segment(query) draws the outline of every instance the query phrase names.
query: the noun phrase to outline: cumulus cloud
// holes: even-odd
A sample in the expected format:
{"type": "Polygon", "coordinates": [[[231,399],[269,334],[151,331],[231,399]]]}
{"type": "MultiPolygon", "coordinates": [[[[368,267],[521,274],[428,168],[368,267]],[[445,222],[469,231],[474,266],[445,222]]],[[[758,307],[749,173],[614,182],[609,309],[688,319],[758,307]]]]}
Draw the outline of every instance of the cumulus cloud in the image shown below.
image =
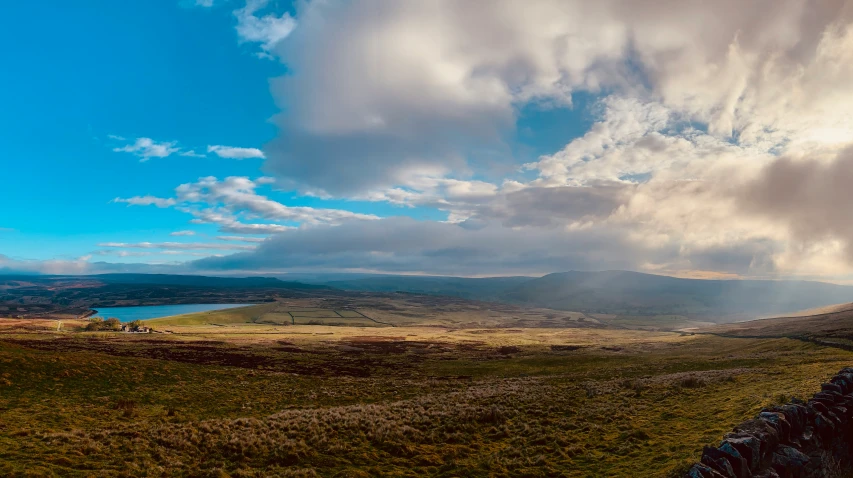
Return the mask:
{"type": "Polygon", "coordinates": [[[170,236],[192,236],[196,235],[195,231],[189,230],[182,230],[180,231],[175,231],[171,233],[170,232],[170,236]]]}
{"type": "Polygon", "coordinates": [[[217,236],[216,238],[220,240],[228,241],[249,242],[258,242],[256,243],[265,242],[266,238],[255,237],[237,236],[217,236]]]}
{"type": "Polygon", "coordinates": [[[379,219],[376,215],[356,213],[347,210],[306,207],[291,207],[257,193],[257,188],[270,183],[271,178],[263,177],[254,180],[244,177],[229,177],[221,181],[215,177],[205,177],[194,183],[183,184],[175,188],[175,198],[162,198],[151,196],[140,196],[128,198],[117,198],[112,201],[137,206],[153,205],[162,208],[171,207],[194,216],[190,223],[197,224],[217,224],[221,232],[237,234],[273,234],[295,229],[298,225],[311,224],[338,224],[345,221],[362,221],[379,219]],[[247,222],[264,220],[272,222],[247,222]]]}
{"type": "MultiPolygon", "coordinates": [[[[139,157],[141,162],[145,162],[152,158],[165,158],[181,150],[176,147],[177,142],[156,142],[150,138],[142,137],[136,139],[134,143],[119,147],[113,148],[113,152],[127,152],[139,157]]],[[[116,140],[120,137],[114,137],[116,140]]]]}
{"type": "MultiPolygon", "coordinates": [[[[574,92],[611,90],[622,96],[655,102],[649,114],[671,109],[683,120],[703,123],[712,135],[735,138],[744,143],[785,142],[792,133],[810,132],[797,142],[833,142],[850,132],[848,109],[834,102],[841,99],[848,107],[851,46],[851,7],[844,2],[756,1],[745,4],[731,0],[705,3],[543,0],[530,5],[510,0],[457,2],[452,0],[387,2],[365,0],[358,2],[310,2],[299,12],[300,27],[275,49],[295,72],[275,82],[273,92],[288,112],[278,119],[283,134],[270,146],[269,170],[283,178],[336,195],[405,184],[414,174],[450,175],[485,148],[501,151],[506,132],[513,130],[517,106],[535,102],[553,106],[571,105],[574,92]]],[[[654,129],[660,118],[649,117],[649,123],[622,126],[654,129]]]]}
{"type": "Polygon", "coordinates": [[[175,200],[171,198],[163,198],[147,195],[145,196],[137,196],[129,198],[116,198],[111,202],[120,203],[124,203],[135,206],[144,206],[153,205],[160,208],[165,208],[170,207],[176,204],[175,200]]]}
{"type": "MultiPolygon", "coordinates": [[[[271,82],[272,93],[283,113],[273,118],[281,133],[262,149],[209,145],[207,152],[226,158],[262,158],[269,178],[209,177],[177,187],[174,198],[134,197],[117,202],[173,207],[192,215],[194,224],[217,224],[226,242],[257,242],[257,249],[195,262],[192,267],[216,270],[284,269],[317,267],[454,274],[523,273],[619,268],[709,276],[843,275],[853,270],[853,234],[845,214],[853,165],[853,3],[840,1],[773,0],[696,2],[547,0],[520,2],[513,0],[428,1],[332,0],[299,3],[296,17],[266,10],[267,1],[251,0],[235,12],[239,41],[259,44],[261,56],[278,57],[288,66],[288,75],[271,82]],[[521,109],[572,108],[579,92],[592,99],[583,114],[593,123],[581,137],[567,137],[564,146],[532,160],[518,160],[517,123],[521,109]],[[379,217],[342,210],[289,206],[257,192],[271,182],[316,196],[391,203],[397,206],[436,209],[447,214],[444,222],[379,217]],[[242,234],[276,234],[271,239],[250,239],[242,234]]],[[[115,149],[147,157],[179,151],[174,143],[138,143],[115,149]]]]}
{"type": "Polygon", "coordinates": [[[272,58],[273,49],[283,40],[289,36],[296,26],[296,20],[288,13],[277,15],[270,13],[259,17],[256,13],[268,6],[268,0],[247,0],[244,7],[233,12],[237,20],[236,29],[240,43],[260,43],[261,52],[256,53],[260,58],[272,58]]]}
{"type": "MultiPolygon", "coordinates": [[[[88,274],[121,273],[185,273],[189,271],[184,265],[173,263],[162,264],[148,263],[113,263],[100,261],[92,262],[90,257],[79,258],[72,260],[33,260],[13,258],[0,254],[0,272],[4,273],[25,274],[44,274],[65,275],[88,274]]],[[[127,254],[123,257],[133,257],[135,254],[127,254]]]]}
{"type": "Polygon", "coordinates": [[[261,150],[254,148],[250,148],[234,147],[218,145],[210,145],[207,149],[207,153],[214,153],[220,157],[225,158],[237,159],[258,158],[265,158],[264,154],[261,150]]]}
{"type": "Polygon", "coordinates": [[[189,221],[194,224],[216,224],[221,232],[240,234],[272,234],[279,233],[294,229],[294,226],[288,226],[270,223],[246,223],[239,220],[231,213],[223,213],[208,209],[203,209],[181,208],[182,211],[192,214],[195,218],[189,221]]]}
{"type": "Polygon", "coordinates": [[[223,243],[192,243],[170,242],[161,242],[157,243],[147,242],[130,243],[120,242],[106,242],[97,244],[100,247],[104,247],[130,249],[136,248],[149,249],[195,250],[253,250],[255,246],[223,243]]]}
{"type": "Polygon", "coordinates": [[[598,268],[624,269],[637,266],[633,258],[639,255],[636,247],[617,235],[595,232],[585,234],[567,235],[558,229],[518,230],[491,225],[474,230],[452,224],[398,217],[363,224],[347,223],[336,227],[320,226],[291,231],[278,235],[259,245],[255,251],[196,261],[190,267],[206,270],[274,270],[322,268],[451,274],[503,274],[507,273],[532,274],[545,271],[598,268]],[[616,252],[603,245],[621,244],[621,252],[616,252]]]}
{"type": "Polygon", "coordinates": [[[205,177],[194,183],[182,184],[175,189],[179,202],[189,204],[203,204],[209,207],[222,209],[220,211],[205,209],[206,211],[225,216],[242,211],[251,216],[263,219],[313,224],[314,223],[336,223],[346,220],[373,220],[378,218],[374,215],[354,213],[346,210],[305,207],[291,207],[257,194],[256,189],[260,184],[245,177],[229,177],[221,181],[214,177],[205,177]]]}
{"type": "Polygon", "coordinates": [[[802,262],[805,258],[822,259],[824,268],[838,271],[839,265],[837,258],[842,256],[847,264],[853,261],[853,227],[849,219],[848,205],[853,204],[853,190],[850,186],[853,175],[853,147],[840,151],[834,158],[798,158],[794,156],[782,157],[769,163],[734,193],[739,207],[745,212],[772,218],[784,228],[793,245],[784,259],[789,262],[802,262]]]}
{"type": "Polygon", "coordinates": [[[179,153],[180,156],[186,157],[203,158],[207,156],[205,154],[197,153],[193,150],[187,150],[189,151],[184,151],[179,153]]]}
{"type": "MultiPolygon", "coordinates": [[[[299,27],[270,49],[287,64],[292,73],[272,83],[272,92],[285,113],[276,117],[280,136],[265,148],[267,170],[278,182],[308,193],[439,209],[448,213],[448,224],[423,225],[459,239],[458,249],[489,242],[485,234],[506,239],[518,234],[549,248],[560,237],[573,247],[589,236],[597,238],[590,257],[622,257],[636,268],[659,271],[712,269],[719,272],[755,275],[848,270],[849,232],[832,205],[850,202],[840,185],[847,176],[845,150],[853,135],[853,7],[849,2],[757,1],[690,2],[545,0],[525,3],[508,0],[401,2],[333,1],[303,3],[298,13],[299,27]],[[590,111],[594,124],[585,134],[508,176],[495,176],[494,162],[513,162],[513,139],[520,107],[569,108],[580,91],[596,98],[590,111]]],[[[404,251],[409,237],[388,232],[391,240],[362,258],[406,256],[407,260],[386,263],[393,270],[440,267],[431,254],[404,251]]],[[[281,256],[300,262],[273,245],[330,232],[326,221],[286,233],[242,258],[281,256]]],[[[392,224],[412,231],[414,227],[386,220],[342,225],[340,230],[382,230],[392,224]]],[[[257,204],[254,213],[270,219],[278,214],[257,204]]],[[[488,267],[473,260],[446,267],[488,267]]],[[[572,264],[552,257],[552,271],[572,264]]]]}
{"type": "Polygon", "coordinates": [[[87,257],[70,260],[45,260],[41,261],[37,260],[15,259],[0,253],[0,272],[9,273],[42,274],[71,274],[84,273],[89,270],[90,264],[87,257]]]}

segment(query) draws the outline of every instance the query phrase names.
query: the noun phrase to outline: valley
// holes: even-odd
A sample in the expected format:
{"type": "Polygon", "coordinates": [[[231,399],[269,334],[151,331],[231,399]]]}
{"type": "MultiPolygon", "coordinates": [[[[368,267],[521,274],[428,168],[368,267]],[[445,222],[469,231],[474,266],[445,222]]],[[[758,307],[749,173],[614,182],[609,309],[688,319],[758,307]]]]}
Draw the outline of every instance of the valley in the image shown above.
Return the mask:
{"type": "Polygon", "coordinates": [[[83,331],[87,319],[65,319],[58,331],[56,319],[0,319],[0,475],[141,476],[151,473],[192,476],[639,476],[678,477],[696,460],[704,446],[759,409],[813,393],[821,381],[852,361],[850,350],[797,338],[797,332],[767,320],[733,325],[723,333],[704,323],[687,332],[665,326],[651,327],[650,317],[609,316],[415,294],[329,292],[299,297],[272,297],[258,305],[148,320],[149,334],[83,331]]]}

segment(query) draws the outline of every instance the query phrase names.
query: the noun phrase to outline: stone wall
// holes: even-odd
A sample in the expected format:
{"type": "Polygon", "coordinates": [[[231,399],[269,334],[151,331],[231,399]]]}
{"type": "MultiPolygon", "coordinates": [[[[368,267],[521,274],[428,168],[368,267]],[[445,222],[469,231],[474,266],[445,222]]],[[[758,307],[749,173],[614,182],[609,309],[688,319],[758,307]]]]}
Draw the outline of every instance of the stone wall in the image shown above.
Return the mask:
{"type": "Polygon", "coordinates": [[[795,400],[788,404],[762,410],[757,417],[741,424],[728,433],[717,447],[705,447],[700,462],[692,466],[685,476],[691,478],[815,478],[819,477],[834,478],[853,476],[850,472],[853,443],[853,368],[845,368],[828,382],[821,385],[821,391],[817,393],[807,402],[795,400]]]}

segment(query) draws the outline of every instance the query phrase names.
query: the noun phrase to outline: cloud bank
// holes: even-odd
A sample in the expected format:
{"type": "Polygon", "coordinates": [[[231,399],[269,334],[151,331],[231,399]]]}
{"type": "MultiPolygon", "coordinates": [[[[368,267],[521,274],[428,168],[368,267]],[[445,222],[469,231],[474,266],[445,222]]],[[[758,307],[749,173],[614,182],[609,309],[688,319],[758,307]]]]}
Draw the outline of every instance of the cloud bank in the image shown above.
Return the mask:
{"type": "Polygon", "coordinates": [[[684,274],[730,274],[759,277],[802,276],[844,277],[853,272],[853,236],[846,212],[853,201],[848,185],[853,176],[853,4],[845,1],[762,0],[705,2],[602,0],[544,0],[523,3],[514,0],[354,1],[327,0],[301,3],[295,16],[260,11],[267,3],[253,0],[235,12],[241,41],[259,43],[262,55],[281,59],[290,73],[271,82],[271,91],[282,111],[275,119],[280,135],[262,150],[213,146],[208,151],[224,157],[263,157],[268,178],[207,178],[177,187],[175,198],[129,198],[123,202],[179,208],[193,216],[193,222],[218,224],[221,232],[236,234],[275,233],[253,250],[194,262],[187,267],[210,270],[326,268],[469,275],[550,272],[569,269],[625,269],[684,274]],[[517,158],[520,111],[574,108],[578,94],[589,98],[590,128],[579,137],[567,136],[563,146],[530,161],[517,158]],[[258,185],[269,184],[323,198],[367,201],[440,211],[445,221],[364,215],[341,209],[290,207],[256,193],[258,185]]]}

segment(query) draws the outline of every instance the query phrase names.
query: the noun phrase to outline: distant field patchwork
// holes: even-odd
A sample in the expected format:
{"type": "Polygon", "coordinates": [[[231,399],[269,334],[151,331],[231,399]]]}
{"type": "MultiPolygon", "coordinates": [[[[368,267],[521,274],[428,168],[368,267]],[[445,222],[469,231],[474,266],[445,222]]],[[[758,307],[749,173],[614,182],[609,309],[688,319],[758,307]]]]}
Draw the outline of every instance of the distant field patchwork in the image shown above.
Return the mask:
{"type": "Polygon", "coordinates": [[[372,327],[394,325],[380,320],[375,320],[366,314],[354,309],[341,309],[295,306],[282,303],[272,303],[222,311],[202,312],[147,321],[153,326],[206,325],[264,324],[273,325],[318,325],[372,327]]]}
{"type": "Polygon", "coordinates": [[[391,325],[375,321],[375,320],[356,310],[345,310],[329,309],[311,308],[309,309],[304,309],[286,310],[287,315],[290,316],[292,325],[335,325],[358,326],[384,326],[391,325]]]}
{"type": "MultiPolygon", "coordinates": [[[[438,326],[461,329],[500,327],[505,328],[604,328],[608,326],[607,321],[588,314],[576,312],[519,307],[505,304],[485,304],[453,298],[401,294],[388,296],[323,297],[317,298],[281,298],[274,302],[269,302],[253,306],[155,319],[148,321],[152,327],[211,325],[225,326],[248,325],[271,325],[280,326],[313,325],[368,327],[438,326]]],[[[682,322],[674,321],[668,327],[683,326],[682,322]]]]}

